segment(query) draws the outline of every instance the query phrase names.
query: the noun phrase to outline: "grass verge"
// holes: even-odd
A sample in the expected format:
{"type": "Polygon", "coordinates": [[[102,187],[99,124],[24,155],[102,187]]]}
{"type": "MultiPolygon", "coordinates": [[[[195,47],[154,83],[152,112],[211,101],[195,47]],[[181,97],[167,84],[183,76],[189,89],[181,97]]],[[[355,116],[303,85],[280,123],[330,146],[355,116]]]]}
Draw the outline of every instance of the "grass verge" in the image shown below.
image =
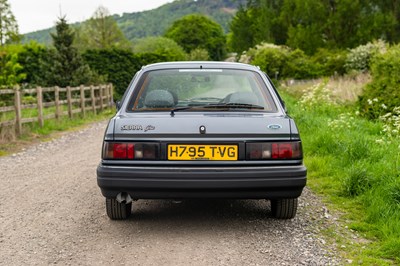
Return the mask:
{"type": "Polygon", "coordinates": [[[72,131],[77,130],[90,123],[103,120],[108,119],[116,112],[111,108],[95,115],[88,111],[83,119],[80,115],[75,115],[73,119],[69,119],[67,116],[63,117],[58,120],[53,119],[45,120],[44,127],[40,127],[37,123],[29,123],[23,125],[23,133],[20,137],[16,138],[14,133],[15,129],[12,127],[5,127],[0,129],[0,156],[5,156],[19,151],[24,148],[37,142],[50,140],[56,137],[61,133],[67,131],[72,131]]]}
{"type": "Polygon", "coordinates": [[[341,214],[340,222],[343,226],[342,232],[326,230],[326,234],[334,239],[342,254],[351,264],[374,265],[400,264],[400,140],[396,138],[382,140],[384,137],[382,132],[383,124],[379,122],[368,121],[356,115],[356,108],[350,104],[335,104],[327,98],[324,91],[320,91],[322,98],[318,98],[318,93],[300,98],[298,94],[289,94],[287,89],[282,95],[287,103],[290,115],[294,117],[301,133],[305,157],[304,161],[308,169],[308,186],[314,191],[323,196],[330,208],[341,214]],[[345,231],[356,232],[358,236],[346,233],[345,231]]]}

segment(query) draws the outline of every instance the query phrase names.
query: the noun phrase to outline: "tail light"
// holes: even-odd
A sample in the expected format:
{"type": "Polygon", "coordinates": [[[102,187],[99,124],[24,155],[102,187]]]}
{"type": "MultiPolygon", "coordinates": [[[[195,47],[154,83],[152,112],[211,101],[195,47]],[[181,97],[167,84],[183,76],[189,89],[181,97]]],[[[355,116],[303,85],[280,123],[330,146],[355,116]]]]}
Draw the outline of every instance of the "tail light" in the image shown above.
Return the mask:
{"type": "Polygon", "coordinates": [[[103,159],[109,159],[130,160],[159,160],[160,148],[158,143],[123,143],[109,142],[105,142],[103,146],[103,153],[102,155],[103,159]]]}
{"type": "Polygon", "coordinates": [[[302,159],[302,149],[301,142],[278,142],[274,143],[246,143],[246,160],[266,160],[273,159],[271,160],[282,159],[302,159]]]}

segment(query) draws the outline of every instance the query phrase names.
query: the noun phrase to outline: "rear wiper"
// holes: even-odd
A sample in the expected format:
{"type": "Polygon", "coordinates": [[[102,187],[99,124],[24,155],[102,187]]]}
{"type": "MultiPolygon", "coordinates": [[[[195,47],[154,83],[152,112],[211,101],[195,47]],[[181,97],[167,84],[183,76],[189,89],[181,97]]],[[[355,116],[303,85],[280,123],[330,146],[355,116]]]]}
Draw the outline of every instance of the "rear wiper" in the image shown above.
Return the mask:
{"type": "Polygon", "coordinates": [[[187,110],[200,107],[205,107],[203,106],[185,106],[183,107],[179,107],[172,109],[171,110],[170,116],[171,114],[172,118],[175,114],[176,113],[174,112],[187,110]]]}
{"type": "Polygon", "coordinates": [[[251,104],[239,103],[225,103],[223,104],[212,104],[205,106],[202,107],[207,108],[226,108],[230,109],[234,108],[241,109],[258,109],[263,110],[264,108],[263,106],[251,104]]]}
{"type": "Polygon", "coordinates": [[[219,104],[213,104],[194,106],[190,106],[178,107],[171,110],[171,116],[173,117],[175,114],[175,112],[187,110],[192,109],[206,108],[229,109],[253,109],[264,110],[264,107],[259,105],[250,104],[238,103],[226,103],[222,104],[218,103],[219,104]]]}

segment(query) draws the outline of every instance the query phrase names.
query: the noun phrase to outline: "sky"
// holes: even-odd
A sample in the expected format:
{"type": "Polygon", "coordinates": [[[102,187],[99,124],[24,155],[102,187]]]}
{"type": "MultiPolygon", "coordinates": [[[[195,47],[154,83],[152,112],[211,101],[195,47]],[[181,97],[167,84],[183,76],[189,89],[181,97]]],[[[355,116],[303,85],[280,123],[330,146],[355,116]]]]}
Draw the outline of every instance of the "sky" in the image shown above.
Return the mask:
{"type": "Polygon", "coordinates": [[[71,23],[85,20],[90,18],[99,6],[103,6],[107,8],[111,14],[118,14],[129,13],[153,9],[169,2],[173,2],[173,0],[8,0],[19,27],[20,34],[49,28],[54,26],[60,14],[66,15],[67,21],[71,23]]]}

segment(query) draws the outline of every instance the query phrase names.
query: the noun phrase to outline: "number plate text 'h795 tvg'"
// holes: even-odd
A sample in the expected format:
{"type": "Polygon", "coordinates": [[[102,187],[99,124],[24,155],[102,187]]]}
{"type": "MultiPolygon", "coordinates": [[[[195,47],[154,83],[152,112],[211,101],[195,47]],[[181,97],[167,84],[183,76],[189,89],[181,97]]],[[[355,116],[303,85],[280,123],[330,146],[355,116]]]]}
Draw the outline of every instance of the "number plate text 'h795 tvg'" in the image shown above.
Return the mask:
{"type": "Polygon", "coordinates": [[[238,145],[192,145],[180,144],[178,145],[168,145],[168,160],[221,160],[225,161],[232,160],[237,160],[238,156],[238,145]]]}

